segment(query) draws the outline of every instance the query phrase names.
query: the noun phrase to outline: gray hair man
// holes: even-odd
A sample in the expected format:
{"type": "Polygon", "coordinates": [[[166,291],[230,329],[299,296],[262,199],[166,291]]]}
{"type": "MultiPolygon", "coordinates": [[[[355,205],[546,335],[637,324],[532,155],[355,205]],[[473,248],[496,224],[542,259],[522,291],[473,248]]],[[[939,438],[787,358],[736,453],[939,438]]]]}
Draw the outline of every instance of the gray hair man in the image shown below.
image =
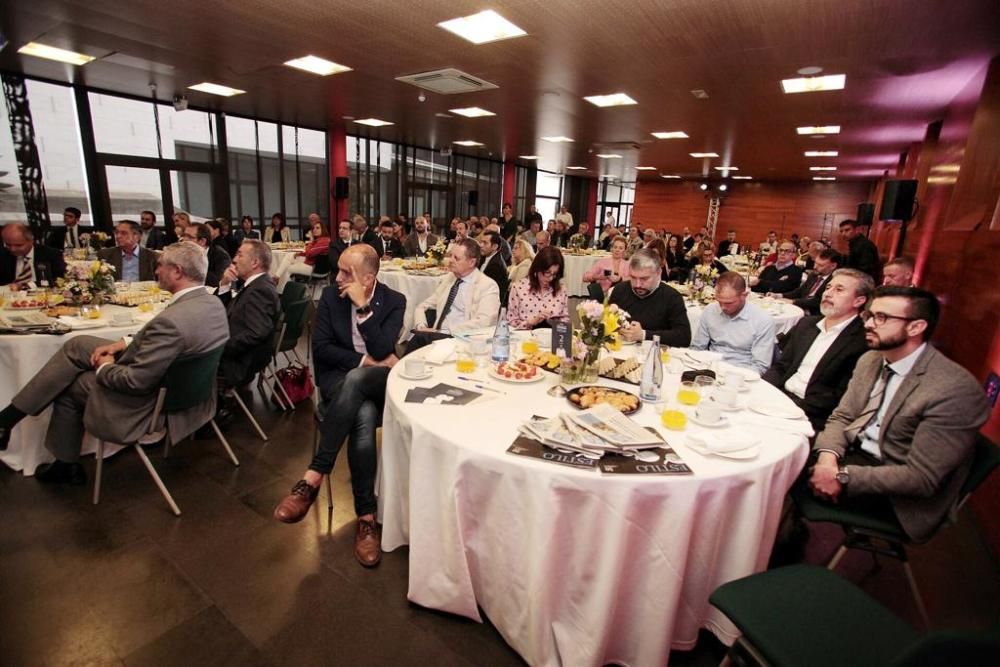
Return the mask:
{"type": "Polygon", "coordinates": [[[683,299],[678,292],[661,281],[661,258],[654,250],[640,249],[633,254],[629,262],[630,279],[616,284],[611,291],[609,302],[628,312],[632,320],[631,324],[620,331],[621,336],[627,343],[649,339],[656,335],[660,337],[661,344],[682,347],[689,345],[691,338],[691,328],[683,299]]]}

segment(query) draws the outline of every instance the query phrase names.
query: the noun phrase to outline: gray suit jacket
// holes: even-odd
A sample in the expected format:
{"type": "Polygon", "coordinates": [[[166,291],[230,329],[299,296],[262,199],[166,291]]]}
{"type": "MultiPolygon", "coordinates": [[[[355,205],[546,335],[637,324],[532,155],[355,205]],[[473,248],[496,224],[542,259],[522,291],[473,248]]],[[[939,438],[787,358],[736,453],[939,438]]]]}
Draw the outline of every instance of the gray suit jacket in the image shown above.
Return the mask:
{"type": "MultiPolygon", "coordinates": [[[[155,406],[159,388],[170,364],[176,359],[202,354],[223,345],[229,339],[229,329],[224,306],[217,297],[200,289],[185,294],[146,324],[114,363],[106,366],[97,375],[95,389],[88,397],[84,415],[84,427],[97,437],[113,442],[133,442],[143,435],[155,406]]],[[[211,401],[183,412],[170,414],[168,420],[171,441],[176,442],[207,422],[215,412],[214,390],[211,401]]]]}
{"type": "MultiPolygon", "coordinates": [[[[927,541],[954,508],[971,463],[976,433],[989,417],[989,406],[981,387],[970,373],[928,345],[900,385],[887,409],[880,431],[881,465],[847,465],[850,478],[847,494],[879,494],[888,496],[902,527],[914,541],[927,541]]],[[[849,446],[843,431],[864,408],[882,367],[882,355],[872,350],[860,358],[846,392],[817,439],[814,448],[831,450],[842,456],[849,446]]]]}
{"type": "MultiPolygon", "coordinates": [[[[156,253],[144,247],[140,246],[138,259],[139,269],[139,281],[149,281],[156,280],[155,270],[157,266],[158,258],[156,253]]],[[[122,273],[122,249],[116,245],[115,247],[101,250],[99,253],[100,258],[106,261],[115,268],[115,280],[123,280],[122,273]]]]}

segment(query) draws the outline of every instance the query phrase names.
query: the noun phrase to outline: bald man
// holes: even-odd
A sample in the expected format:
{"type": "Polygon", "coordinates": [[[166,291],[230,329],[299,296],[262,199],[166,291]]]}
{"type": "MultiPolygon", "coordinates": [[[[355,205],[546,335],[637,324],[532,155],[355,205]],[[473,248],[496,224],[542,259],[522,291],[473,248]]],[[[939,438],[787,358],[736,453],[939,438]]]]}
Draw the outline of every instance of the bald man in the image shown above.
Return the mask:
{"type": "Polygon", "coordinates": [[[2,233],[3,248],[0,252],[0,285],[10,285],[16,289],[26,289],[46,281],[50,285],[54,285],[56,279],[65,276],[66,265],[61,251],[34,243],[34,235],[28,226],[18,223],[4,225],[2,233]]]}
{"type": "Polygon", "coordinates": [[[274,510],[275,518],[286,523],[295,523],[305,517],[318,494],[324,476],[330,474],[345,438],[349,436],[348,450],[355,509],[358,519],[355,541],[355,556],[364,567],[373,567],[380,561],[380,535],[375,519],[377,504],[374,489],[377,466],[375,431],[380,421],[388,373],[396,362],[395,345],[402,330],[406,298],[378,281],[379,258],[373,247],[359,243],[344,250],[338,259],[336,285],[324,289],[316,317],[313,351],[317,382],[321,391],[324,418],[321,425],[319,449],[303,477],[274,510]]]}

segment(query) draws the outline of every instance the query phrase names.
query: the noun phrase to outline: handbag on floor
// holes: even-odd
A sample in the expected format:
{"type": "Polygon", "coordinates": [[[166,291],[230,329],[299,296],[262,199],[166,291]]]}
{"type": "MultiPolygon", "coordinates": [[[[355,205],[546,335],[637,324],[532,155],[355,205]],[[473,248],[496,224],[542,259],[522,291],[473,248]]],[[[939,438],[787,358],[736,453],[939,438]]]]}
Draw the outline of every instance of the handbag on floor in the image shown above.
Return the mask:
{"type": "MultiPolygon", "coordinates": [[[[293,363],[287,367],[279,369],[276,374],[277,378],[276,384],[279,383],[294,405],[311,397],[314,390],[314,385],[309,368],[297,363],[293,363]]],[[[281,403],[276,397],[279,391],[277,386],[271,397],[272,401],[280,407],[281,403]]]]}

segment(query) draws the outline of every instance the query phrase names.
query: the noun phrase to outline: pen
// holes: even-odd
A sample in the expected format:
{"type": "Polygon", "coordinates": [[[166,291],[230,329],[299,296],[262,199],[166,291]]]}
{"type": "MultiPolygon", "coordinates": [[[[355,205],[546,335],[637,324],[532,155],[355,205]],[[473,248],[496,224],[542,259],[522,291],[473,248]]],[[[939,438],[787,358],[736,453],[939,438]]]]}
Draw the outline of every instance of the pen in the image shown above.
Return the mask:
{"type": "Polygon", "coordinates": [[[473,386],[480,389],[506,395],[506,392],[500,391],[484,385],[480,384],[473,378],[462,376],[458,376],[458,379],[465,381],[474,383],[473,386]]]}

